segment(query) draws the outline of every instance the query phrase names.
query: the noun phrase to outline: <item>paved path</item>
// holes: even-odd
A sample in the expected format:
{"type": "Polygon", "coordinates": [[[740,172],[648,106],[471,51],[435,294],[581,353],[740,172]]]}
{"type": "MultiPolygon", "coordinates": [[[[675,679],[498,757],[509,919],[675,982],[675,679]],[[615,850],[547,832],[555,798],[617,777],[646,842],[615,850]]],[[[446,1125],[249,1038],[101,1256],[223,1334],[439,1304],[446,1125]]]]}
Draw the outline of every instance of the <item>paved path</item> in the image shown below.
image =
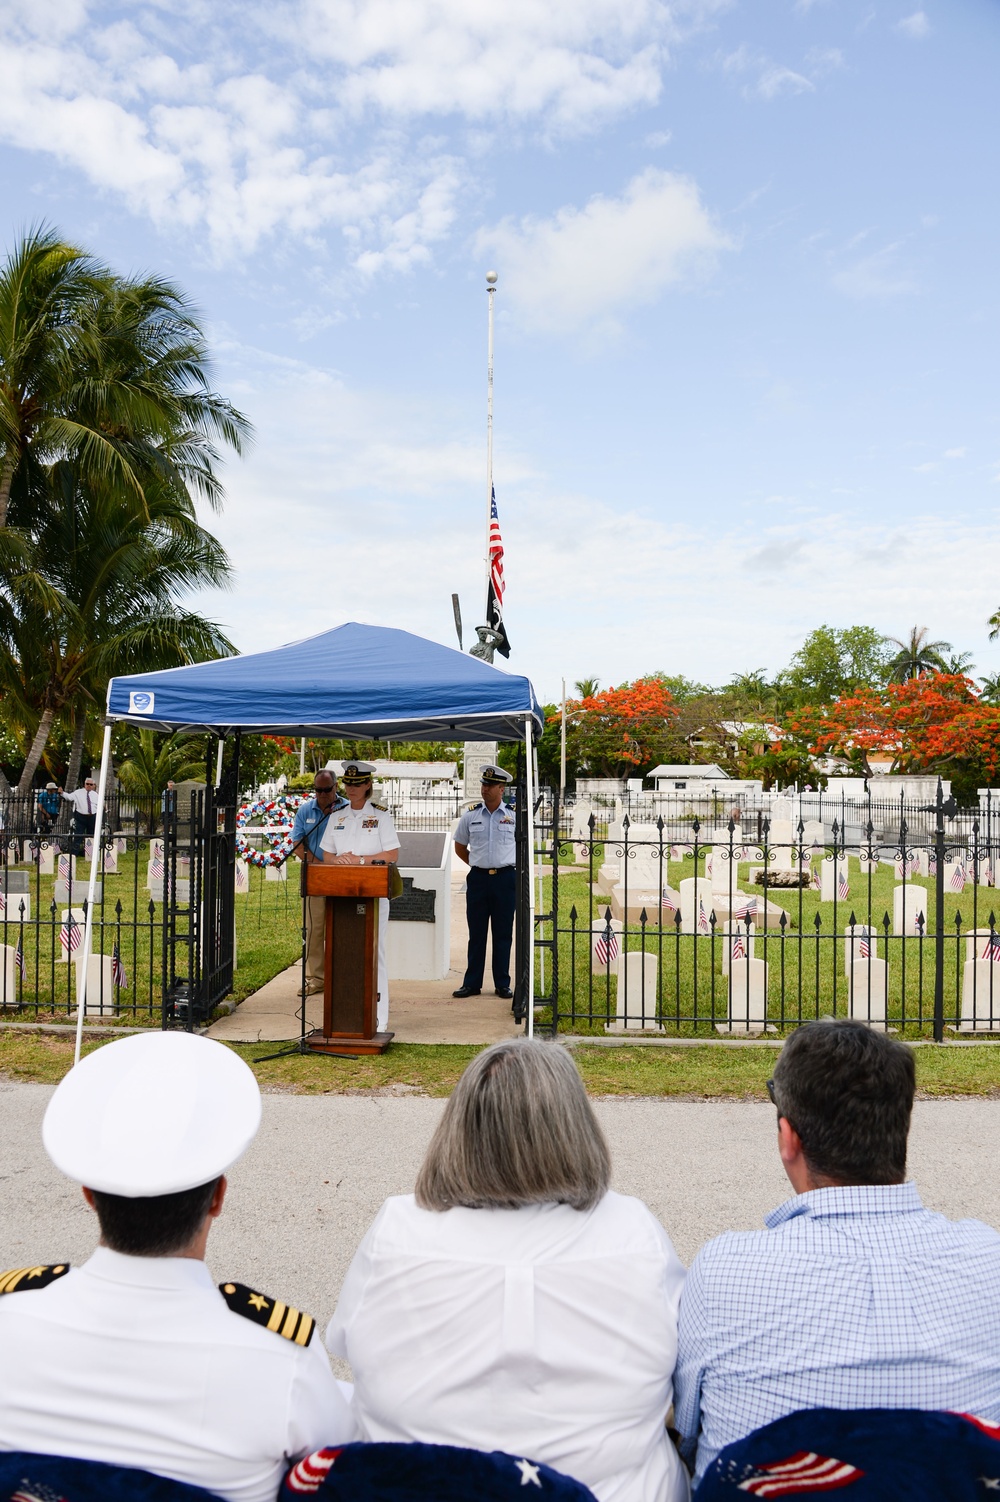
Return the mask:
{"type": "MultiPolygon", "coordinates": [[[[259,1137],[233,1175],[227,1204],[209,1243],[210,1264],[218,1278],[233,1278],[274,1293],[325,1320],[332,1314],[341,1279],[358,1242],[386,1195],[409,1191],[444,1101],[421,1098],[266,1095],[259,1137]]],[[[602,1099],[596,1105],[613,1150],[615,1188],[644,1197],[665,1225],[686,1263],[706,1238],[728,1228],[752,1228],[789,1193],[774,1147],[774,1111],[763,1105],[602,1099]]],[[[0,1268],[64,1259],[80,1262],[95,1244],[95,1222],[80,1195],[49,1163],[40,1144],[40,1122],[52,1087],[0,1081],[0,1268]]],[[[927,1204],[953,1217],[976,1216],[1000,1228],[1000,1103],[989,1101],[935,1101],[916,1104],[910,1166],[927,1204]]]]}
{"type": "MultiPolygon", "coordinates": [[[[461,985],[466,963],[467,933],[464,884],[468,867],[455,856],[452,864],[450,971],[441,981],[392,981],[390,987],[390,1027],[397,1041],[415,1043],[488,1044],[517,1033],[508,1002],[494,996],[492,986],[479,997],[456,1001],[451,992],[461,985]]],[[[298,963],[273,978],[208,1030],[211,1037],[240,1042],[282,1041],[300,1037],[299,990],[302,969],[298,963]]],[[[308,997],[306,1019],[308,1028],[322,1026],[322,996],[308,997]]],[[[487,976],[491,973],[488,949],[487,976]]]]}

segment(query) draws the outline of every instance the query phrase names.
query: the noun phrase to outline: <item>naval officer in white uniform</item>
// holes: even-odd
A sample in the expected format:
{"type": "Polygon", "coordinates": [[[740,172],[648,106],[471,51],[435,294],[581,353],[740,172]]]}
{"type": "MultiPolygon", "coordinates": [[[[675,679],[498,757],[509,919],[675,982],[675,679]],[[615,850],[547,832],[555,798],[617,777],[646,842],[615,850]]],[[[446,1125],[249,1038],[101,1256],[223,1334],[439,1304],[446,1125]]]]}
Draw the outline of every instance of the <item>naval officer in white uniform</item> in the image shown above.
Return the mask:
{"type": "MultiPolygon", "coordinates": [[[[374,766],[366,762],[345,762],[340,781],[351,806],[335,812],[329,819],[320,843],[325,863],[337,865],[363,865],[396,863],[399,855],[399,838],[390,812],[382,805],[371,801],[374,766]]],[[[389,916],[389,899],[380,897],[378,925],[378,983],[377,1030],[382,1033],[388,1027],[389,1003],[386,953],[389,916]]]]}
{"type": "Polygon", "coordinates": [[[224,1205],[227,1171],[242,1155],[259,1129],[260,1093],[251,1070],[227,1047],[197,1035],[156,1032],[113,1041],[84,1058],[57,1087],[44,1116],[43,1142],[56,1167],[81,1186],[101,1225],[101,1242],[86,1264],[70,1269],[64,1262],[0,1272],[0,1449],[66,1456],[136,1468],[211,1490],[231,1502],[272,1502],[288,1464],[323,1445],[355,1439],[357,1425],[331,1373],[311,1316],[232,1280],[216,1285],[204,1261],[208,1231],[224,1205]]]}

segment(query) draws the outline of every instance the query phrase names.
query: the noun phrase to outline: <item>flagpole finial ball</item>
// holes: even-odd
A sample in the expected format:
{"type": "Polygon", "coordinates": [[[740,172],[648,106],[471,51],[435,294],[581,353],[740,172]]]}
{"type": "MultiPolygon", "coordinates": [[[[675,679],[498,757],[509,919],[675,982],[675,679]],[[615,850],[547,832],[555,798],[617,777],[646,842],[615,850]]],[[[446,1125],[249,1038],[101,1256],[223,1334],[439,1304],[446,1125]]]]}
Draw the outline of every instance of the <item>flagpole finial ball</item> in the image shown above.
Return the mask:
{"type": "Polygon", "coordinates": [[[498,277],[498,273],[492,269],[486,272],[486,281],[488,285],[492,287],[497,283],[498,277]]]}

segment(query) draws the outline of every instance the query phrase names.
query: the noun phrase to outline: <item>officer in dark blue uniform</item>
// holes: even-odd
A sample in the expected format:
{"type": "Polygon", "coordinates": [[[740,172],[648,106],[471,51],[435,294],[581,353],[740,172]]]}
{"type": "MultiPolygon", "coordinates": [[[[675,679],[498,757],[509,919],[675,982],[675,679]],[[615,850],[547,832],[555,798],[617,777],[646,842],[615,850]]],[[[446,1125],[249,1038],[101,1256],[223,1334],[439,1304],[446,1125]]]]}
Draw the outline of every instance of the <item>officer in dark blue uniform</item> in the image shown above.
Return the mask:
{"type": "Polygon", "coordinates": [[[467,967],[462,986],[452,994],[459,999],[480,994],[484,977],[487,931],[492,929],[492,970],[496,996],[512,999],[509,964],[516,902],[515,851],[515,811],[503,802],[503,788],[512,781],[511,774],[496,766],[482,767],[481,802],[470,807],[460,818],[455,834],[455,851],[470,867],[466,885],[467,924],[469,933],[467,967]]]}

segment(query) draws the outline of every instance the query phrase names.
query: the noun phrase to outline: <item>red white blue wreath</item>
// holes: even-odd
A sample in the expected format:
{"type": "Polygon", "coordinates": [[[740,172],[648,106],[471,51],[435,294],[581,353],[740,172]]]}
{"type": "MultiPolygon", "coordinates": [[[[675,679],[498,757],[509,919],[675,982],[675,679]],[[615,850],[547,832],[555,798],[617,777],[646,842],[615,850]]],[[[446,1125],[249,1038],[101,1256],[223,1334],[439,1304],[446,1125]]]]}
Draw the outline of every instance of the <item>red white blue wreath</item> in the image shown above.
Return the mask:
{"type": "Polygon", "coordinates": [[[278,867],[286,861],[293,848],[291,833],[296,811],[307,798],[299,795],[284,795],[272,800],[254,800],[243,804],[236,815],[236,854],[249,864],[259,868],[278,867]],[[260,849],[249,842],[248,833],[263,834],[270,848],[260,849]],[[261,819],[267,828],[255,831],[251,826],[251,820],[261,819]]]}

